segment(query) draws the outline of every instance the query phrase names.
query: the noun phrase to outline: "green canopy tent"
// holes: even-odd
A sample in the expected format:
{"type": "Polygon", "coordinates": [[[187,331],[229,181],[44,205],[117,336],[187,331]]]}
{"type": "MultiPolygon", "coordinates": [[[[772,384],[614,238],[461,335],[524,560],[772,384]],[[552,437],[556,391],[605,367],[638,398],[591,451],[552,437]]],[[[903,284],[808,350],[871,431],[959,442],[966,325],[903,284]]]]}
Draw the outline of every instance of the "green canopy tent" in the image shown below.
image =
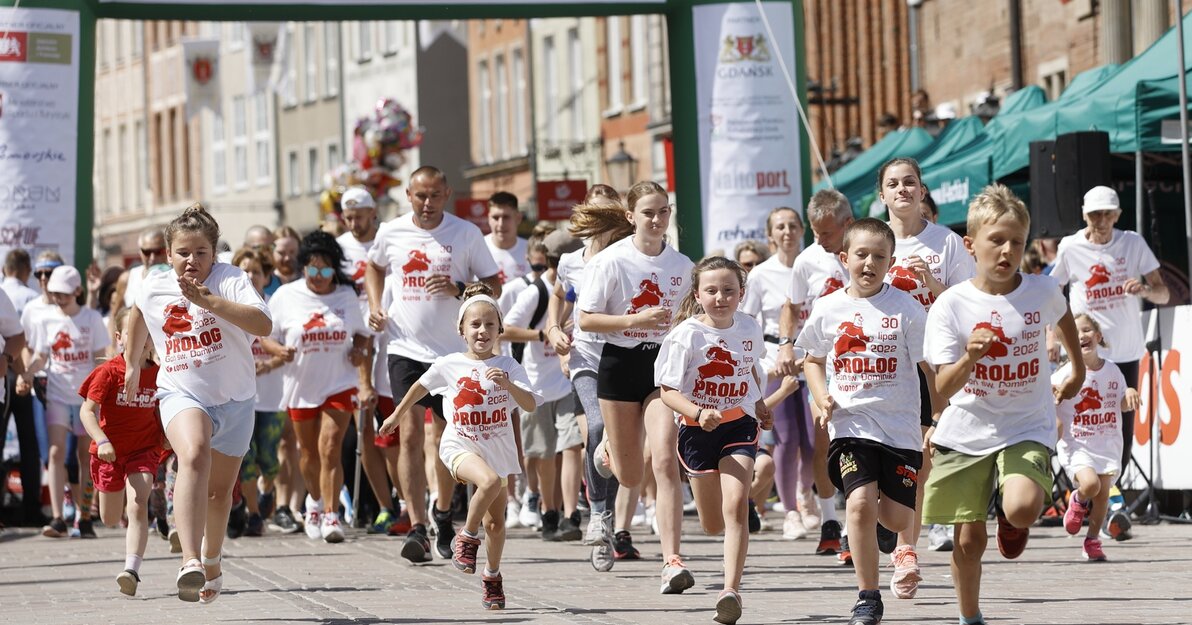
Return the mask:
{"type": "MultiPolygon", "coordinates": [[[[896,156],[909,155],[917,155],[931,144],[933,140],[930,134],[921,128],[898,129],[888,134],[850,162],[832,174],[832,182],[834,187],[848,197],[853,204],[854,214],[857,213],[857,200],[876,185],[875,178],[878,168],[886,161],[896,156]]],[[[827,180],[821,180],[812,190],[817,191],[828,187],[827,180]]]]}

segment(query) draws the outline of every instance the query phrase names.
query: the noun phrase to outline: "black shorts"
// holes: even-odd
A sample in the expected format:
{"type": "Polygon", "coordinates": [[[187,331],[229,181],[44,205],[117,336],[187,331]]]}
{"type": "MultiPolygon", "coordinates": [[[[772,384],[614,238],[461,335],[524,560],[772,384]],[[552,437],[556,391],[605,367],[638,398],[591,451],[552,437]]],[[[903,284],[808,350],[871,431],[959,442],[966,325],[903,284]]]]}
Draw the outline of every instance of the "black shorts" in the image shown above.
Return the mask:
{"type": "Polygon", "coordinates": [[[918,373],[920,394],[921,398],[921,427],[928,428],[932,426],[933,416],[930,388],[926,375],[921,368],[916,365],[915,369],[918,373]]]}
{"type": "MultiPolygon", "coordinates": [[[[410,389],[429,368],[429,364],[401,356],[389,354],[388,359],[388,368],[392,393],[395,402],[400,403],[410,389]]],[[[418,401],[417,405],[432,409],[434,415],[440,419],[445,419],[442,406],[442,396],[428,394],[418,401]]]]}
{"type": "Polygon", "coordinates": [[[758,421],[754,417],[747,416],[722,424],[709,433],[697,426],[680,425],[678,435],[678,456],[683,467],[689,477],[697,477],[718,474],[720,460],[731,455],[743,455],[756,459],[760,429],[758,421]]]}
{"type": "Polygon", "coordinates": [[[871,440],[856,438],[840,438],[831,441],[829,446],[828,469],[831,482],[844,493],[846,498],[855,489],[873,482],[877,482],[880,495],[910,508],[915,509],[918,472],[922,464],[922,452],[895,448],[871,440]]]}
{"type": "Polygon", "coordinates": [[[654,343],[643,343],[633,348],[625,348],[607,342],[603,348],[598,370],[597,383],[597,398],[606,400],[641,403],[658,388],[654,381],[654,365],[661,345],[654,343]]]}

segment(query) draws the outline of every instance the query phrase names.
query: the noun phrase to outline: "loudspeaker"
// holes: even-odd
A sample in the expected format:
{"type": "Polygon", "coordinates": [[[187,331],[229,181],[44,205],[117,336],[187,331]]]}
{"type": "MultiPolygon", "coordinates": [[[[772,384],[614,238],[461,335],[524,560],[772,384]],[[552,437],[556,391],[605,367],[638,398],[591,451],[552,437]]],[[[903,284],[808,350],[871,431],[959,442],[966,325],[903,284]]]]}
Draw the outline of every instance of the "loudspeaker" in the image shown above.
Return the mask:
{"type": "Polygon", "coordinates": [[[1083,227],[1082,205],[1084,193],[1094,186],[1112,184],[1108,133],[1100,131],[1085,131],[1059,135],[1055,141],[1040,141],[1030,143],[1031,237],[1057,238],[1071,234],[1083,227]]]}

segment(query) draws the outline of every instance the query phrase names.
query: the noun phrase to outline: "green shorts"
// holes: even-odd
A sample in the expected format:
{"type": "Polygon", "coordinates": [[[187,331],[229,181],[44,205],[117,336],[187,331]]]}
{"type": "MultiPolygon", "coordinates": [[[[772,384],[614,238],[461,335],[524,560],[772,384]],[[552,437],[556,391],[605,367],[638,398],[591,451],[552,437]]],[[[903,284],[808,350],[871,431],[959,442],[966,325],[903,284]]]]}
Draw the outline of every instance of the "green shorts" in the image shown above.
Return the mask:
{"type": "Polygon", "coordinates": [[[1045,504],[1051,500],[1052,478],[1050,467],[1050,452],[1043,444],[1032,441],[1024,441],[987,455],[975,456],[937,447],[933,457],[933,467],[925,486],[922,520],[923,524],[953,524],[986,521],[995,476],[1000,491],[1009,477],[1016,475],[1030,478],[1043,490],[1045,504]]]}

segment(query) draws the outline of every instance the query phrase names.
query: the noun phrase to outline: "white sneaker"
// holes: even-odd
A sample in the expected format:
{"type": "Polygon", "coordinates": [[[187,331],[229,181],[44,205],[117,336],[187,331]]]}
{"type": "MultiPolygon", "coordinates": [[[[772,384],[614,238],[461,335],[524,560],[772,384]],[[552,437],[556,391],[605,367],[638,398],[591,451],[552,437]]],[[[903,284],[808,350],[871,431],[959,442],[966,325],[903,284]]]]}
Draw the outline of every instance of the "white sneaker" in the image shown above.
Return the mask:
{"type": "Polygon", "coordinates": [[[338,543],[344,541],[344,532],[339,521],[338,514],[334,513],[327,513],[323,515],[321,525],[321,536],[326,543],[338,543]]]}
{"type": "Polygon", "coordinates": [[[593,515],[590,519],[583,539],[582,544],[586,546],[593,546],[605,543],[604,528],[599,515],[593,515]]]}
{"type": "Polygon", "coordinates": [[[312,539],[318,539],[322,538],[321,521],[321,512],[308,508],[304,520],[304,526],[306,535],[312,539]]]}
{"type": "Polygon", "coordinates": [[[821,524],[820,512],[816,497],[810,489],[799,492],[798,499],[798,508],[802,516],[802,521],[804,528],[810,532],[818,530],[821,524]]]}
{"type": "Polygon", "coordinates": [[[794,510],[787,511],[783,525],[783,538],[789,540],[799,540],[807,537],[807,531],[802,518],[799,512],[794,510]]]}
{"type": "Polygon", "coordinates": [[[646,523],[646,508],[643,502],[639,499],[636,505],[636,508],[633,516],[631,520],[631,527],[640,527],[646,523]]]}
{"type": "Polygon", "coordinates": [[[657,519],[656,508],[656,504],[651,504],[646,506],[644,515],[646,524],[649,526],[654,535],[660,535],[657,519]]]}
{"type": "Polygon", "coordinates": [[[933,551],[943,551],[945,552],[953,550],[952,527],[947,525],[932,524],[928,531],[928,548],[933,551]]]}
{"type": "Polygon", "coordinates": [[[539,509],[540,495],[537,493],[532,493],[527,489],[524,496],[521,509],[519,515],[519,520],[522,525],[529,528],[539,528],[541,525],[541,513],[539,509]]]}
{"type": "Polygon", "coordinates": [[[505,522],[506,528],[514,528],[522,526],[519,518],[521,509],[521,505],[519,501],[515,499],[510,499],[507,501],[505,522]]]}

